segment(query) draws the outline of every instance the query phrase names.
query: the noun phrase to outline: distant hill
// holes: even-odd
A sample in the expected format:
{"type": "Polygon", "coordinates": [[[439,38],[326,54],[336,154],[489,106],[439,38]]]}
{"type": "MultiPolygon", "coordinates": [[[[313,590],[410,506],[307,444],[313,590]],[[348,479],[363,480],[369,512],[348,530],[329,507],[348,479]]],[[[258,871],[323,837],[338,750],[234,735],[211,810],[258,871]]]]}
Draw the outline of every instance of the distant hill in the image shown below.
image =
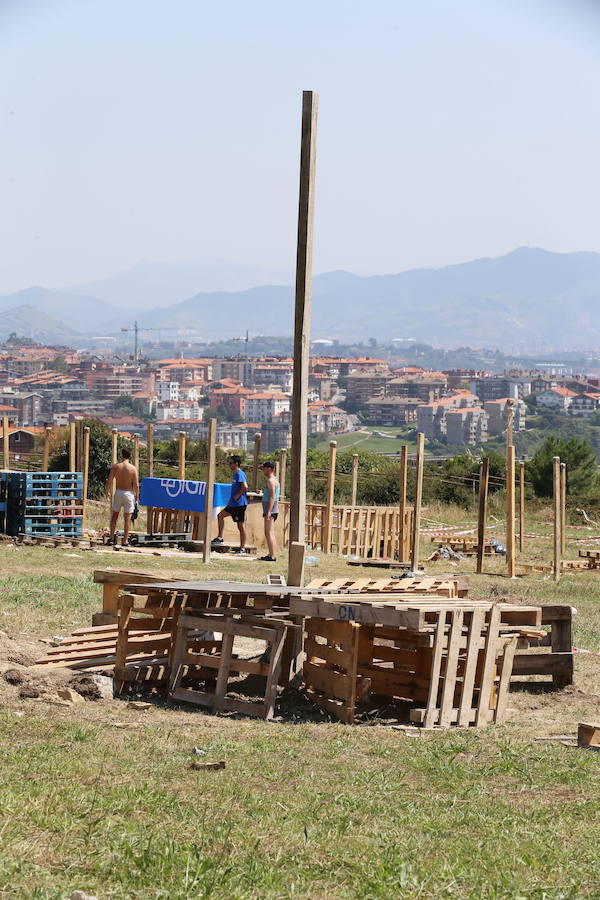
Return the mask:
{"type": "Polygon", "coordinates": [[[78,336],[77,332],[43,312],[28,305],[23,305],[4,311],[0,311],[0,340],[4,340],[13,332],[20,336],[29,338],[46,344],[72,345],[78,336]]]}
{"type": "MultiPolygon", "coordinates": [[[[516,351],[539,351],[552,348],[600,346],[600,320],[596,313],[600,299],[600,254],[588,252],[559,254],[539,249],[521,248],[499,258],[488,258],[437,269],[416,269],[393,275],[363,277],[342,271],[317,276],[314,280],[313,337],[350,341],[376,339],[411,338],[442,346],[483,346],[516,351]]],[[[206,338],[221,338],[246,328],[260,333],[283,334],[292,332],[293,288],[284,286],[265,286],[242,291],[199,293],[166,309],[155,309],[140,318],[144,325],[194,327],[206,338]]]]}
{"type": "MultiPolygon", "coordinates": [[[[341,270],[318,275],[314,280],[313,336],[349,342],[410,338],[443,347],[484,346],[512,353],[543,353],[555,349],[600,347],[600,319],[596,313],[600,299],[600,254],[589,252],[557,254],[540,249],[520,248],[502,257],[482,259],[436,269],[414,269],[397,274],[361,277],[341,270]]],[[[243,334],[247,328],[254,334],[291,335],[293,326],[293,287],[288,284],[198,292],[199,279],[208,279],[210,266],[196,271],[166,264],[146,263],[75,295],[71,290],[55,291],[33,288],[0,298],[0,312],[25,304],[84,334],[117,332],[137,317],[141,326],[192,329],[209,342],[243,334]],[[185,300],[185,286],[195,285],[185,300]]],[[[231,264],[231,280],[250,278],[251,268],[231,264]]]]}

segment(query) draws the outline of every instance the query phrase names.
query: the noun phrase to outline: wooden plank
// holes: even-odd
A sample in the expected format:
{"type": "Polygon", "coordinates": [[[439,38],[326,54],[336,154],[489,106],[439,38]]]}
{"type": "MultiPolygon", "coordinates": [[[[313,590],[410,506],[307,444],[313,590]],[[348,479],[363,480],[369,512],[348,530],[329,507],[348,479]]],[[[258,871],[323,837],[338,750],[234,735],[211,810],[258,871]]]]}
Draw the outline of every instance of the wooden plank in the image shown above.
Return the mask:
{"type": "MultiPolygon", "coordinates": [[[[356,453],[352,453],[352,466],[351,489],[351,506],[355,508],[357,501],[358,474],[359,464],[359,455],[356,453]]],[[[347,552],[346,550],[341,552],[347,552]]]]}
{"type": "Polygon", "coordinates": [[[491,609],[486,637],[482,675],[475,722],[477,726],[484,724],[490,720],[490,700],[495,671],[498,642],[498,632],[500,620],[500,610],[497,605],[491,609]]]}
{"type": "Polygon", "coordinates": [[[413,519],[413,530],[411,560],[411,564],[413,571],[417,571],[419,563],[419,551],[420,529],[421,511],[423,480],[424,448],[424,434],[419,432],[417,436],[416,461],[415,492],[413,519]]]}
{"type": "Polygon", "coordinates": [[[506,549],[507,575],[511,578],[515,578],[515,451],[514,446],[511,442],[507,447],[506,478],[506,549]]]}
{"type": "Polygon", "coordinates": [[[578,723],[578,733],[577,738],[579,746],[588,747],[600,748],[600,724],[584,723],[578,723]]]}
{"type": "Polygon", "coordinates": [[[483,560],[486,541],[487,503],[489,479],[489,457],[484,457],[480,463],[479,484],[478,528],[477,555],[476,573],[480,575],[483,571],[483,560]]]}
{"type": "Polygon", "coordinates": [[[450,715],[454,705],[454,697],[456,681],[460,638],[462,633],[463,619],[463,612],[460,608],[451,614],[451,627],[446,654],[446,662],[441,701],[439,721],[440,726],[447,727],[450,723],[450,715]]]}
{"type": "Polygon", "coordinates": [[[336,697],[349,703],[352,698],[352,680],[351,675],[339,673],[325,667],[306,661],[303,668],[305,681],[308,686],[323,691],[326,695],[336,697]]]}
{"type": "Polygon", "coordinates": [[[203,563],[209,563],[211,555],[212,523],[212,515],[216,465],[216,431],[217,421],[215,417],[209,418],[208,429],[207,451],[208,455],[206,488],[205,499],[205,512],[203,522],[203,530],[202,534],[203,544],[203,563]]]}
{"type": "Polygon", "coordinates": [[[337,441],[331,440],[329,446],[328,468],[326,494],[325,531],[323,549],[324,553],[331,553],[332,541],[333,512],[335,484],[337,446],[337,441]]]}
{"type": "Polygon", "coordinates": [[[429,695],[423,721],[424,727],[429,728],[433,727],[436,723],[438,719],[437,699],[439,690],[439,685],[441,670],[443,647],[445,618],[445,613],[438,613],[437,622],[435,628],[435,634],[430,679],[429,695]]]}
{"type": "Polygon", "coordinates": [[[508,695],[510,682],[517,643],[517,638],[515,637],[505,643],[504,650],[501,661],[496,700],[496,706],[494,712],[494,722],[498,724],[504,721],[508,702],[508,695]]]}
{"type": "Polygon", "coordinates": [[[553,549],[554,553],[553,562],[553,574],[555,583],[560,580],[561,566],[561,546],[562,542],[560,525],[561,517],[561,512],[560,507],[561,503],[560,476],[560,457],[556,456],[553,459],[553,549]]]}
{"type": "Polygon", "coordinates": [[[457,720],[459,726],[465,726],[470,723],[473,710],[473,692],[478,661],[481,636],[485,620],[485,613],[481,610],[475,610],[472,614],[469,626],[466,650],[466,661],[460,702],[457,720]]]}

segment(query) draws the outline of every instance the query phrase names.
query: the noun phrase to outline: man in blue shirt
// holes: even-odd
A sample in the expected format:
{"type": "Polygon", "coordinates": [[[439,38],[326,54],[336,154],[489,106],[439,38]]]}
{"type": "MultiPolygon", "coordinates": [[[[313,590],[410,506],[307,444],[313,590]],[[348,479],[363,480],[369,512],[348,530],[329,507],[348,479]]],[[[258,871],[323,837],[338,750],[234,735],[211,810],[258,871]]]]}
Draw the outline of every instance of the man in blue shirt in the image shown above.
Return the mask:
{"type": "Polygon", "coordinates": [[[223,543],[223,535],[225,520],[229,515],[233,520],[237,524],[240,536],[240,545],[239,552],[245,554],[246,535],[245,518],[248,501],[247,497],[248,485],[245,473],[241,468],[241,456],[231,456],[228,462],[232,473],[232,484],[230,497],[227,506],[219,512],[217,519],[218,523],[219,534],[211,543],[216,544],[223,543]]]}

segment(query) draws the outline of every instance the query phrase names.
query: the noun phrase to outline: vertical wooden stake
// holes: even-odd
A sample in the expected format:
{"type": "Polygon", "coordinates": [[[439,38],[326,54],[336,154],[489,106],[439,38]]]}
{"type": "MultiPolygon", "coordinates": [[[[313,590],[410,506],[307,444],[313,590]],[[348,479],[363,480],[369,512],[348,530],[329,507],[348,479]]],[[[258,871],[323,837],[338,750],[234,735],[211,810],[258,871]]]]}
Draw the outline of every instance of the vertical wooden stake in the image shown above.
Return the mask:
{"type": "Polygon", "coordinates": [[[254,437],[253,465],[252,486],[253,491],[258,491],[258,474],[259,460],[261,441],[261,434],[257,432],[254,437]]]}
{"type": "Polygon", "coordinates": [[[291,542],[290,545],[288,575],[288,585],[303,587],[304,571],[305,545],[299,542],[291,542]]]}
{"type": "Polygon", "coordinates": [[[294,545],[305,543],[306,510],[306,471],[308,383],[312,298],[312,263],[318,96],[313,91],[303,91],[297,249],[294,330],[294,358],[293,381],[291,482],[293,486],[290,505],[288,572],[295,568],[294,545]]]}
{"type": "Polygon", "coordinates": [[[561,521],[561,486],[560,457],[556,456],[553,459],[553,524],[554,528],[553,533],[553,561],[554,581],[559,582],[561,571],[561,531],[560,527],[561,521]]]}
{"type": "Polygon", "coordinates": [[[83,472],[83,420],[79,419],[76,423],[76,472],[83,472]]]}
{"type": "Polygon", "coordinates": [[[9,459],[9,417],[5,414],[2,419],[3,429],[3,469],[8,471],[10,466],[9,459]]]}
{"type": "Polygon", "coordinates": [[[332,537],[334,496],[335,486],[337,443],[336,441],[330,441],[326,495],[325,530],[325,537],[324,541],[323,552],[327,553],[331,553],[332,537]]]}
{"type": "Polygon", "coordinates": [[[478,536],[477,555],[476,574],[483,574],[483,567],[486,537],[487,506],[489,479],[489,457],[486,457],[481,460],[479,478],[479,497],[478,520],[478,536]]]}
{"type": "Polygon", "coordinates": [[[76,454],[76,424],[74,420],[69,423],[69,471],[73,472],[77,471],[76,454]]]}
{"type": "MultiPolygon", "coordinates": [[[[117,460],[118,434],[117,429],[113,427],[111,437],[111,447],[112,465],[116,464],[117,460]]],[[[111,485],[111,494],[114,495],[115,489],[115,483],[114,478],[111,485]]]]}
{"type": "Polygon", "coordinates": [[[359,464],[359,455],[356,453],[352,453],[352,470],[351,493],[351,506],[355,507],[357,503],[358,472],[359,464]]]}
{"type": "Polygon", "coordinates": [[[281,449],[279,453],[279,471],[280,493],[280,500],[283,501],[285,496],[286,484],[287,453],[287,449],[281,449]]]}
{"type": "Polygon", "coordinates": [[[567,489],[566,468],[566,463],[561,462],[561,469],[560,473],[561,477],[561,556],[566,555],[566,493],[567,489]]]}
{"type": "Polygon", "coordinates": [[[411,562],[412,571],[417,571],[419,562],[419,550],[420,528],[422,496],[424,455],[424,433],[417,433],[416,465],[415,494],[414,504],[413,531],[411,562]]]}
{"type": "Polygon", "coordinates": [[[515,577],[515,450],[512,444],[507,449],[506,478],[506,544],[507,552],[506,556],[508,577],[515,577]]]}
{"type": "Polygon", "coordinates": [[[216,437],[217,419],[213,417],[209,419],[207,444],[208,460],[205,499],[205,526],[203,540],[203,563],[209,563],[211,556],[212,524],[212,517],[214,490],[216,462],[216,437]]]}
{"type": "Polygon", "coordinates": [[[522,553],[524,549],[525,511],[525,462],[522,460],[519,464],[519,551],[522,553]]]}
{"type": "Polygon", "coordinates": [[[48,472],[49,468],[50,450],[50,440],[52,429],[50,426],[46,426],[44,430],[44,441],[43,450],[42,467],[41,472],[48,472]]]}
{"type": "Polygon", "coordinates": [[[506,440],[507,454],[508,452],[508,448],[513,445],[513,433],[514,411],[514,399],[510,398],[507,401],[507,423],[506,440]]]}
{"type": "Polygon", "coordinates": [[[89,471],[90,436],[90,427],[86,426],[83,430],[83,445],[82,449],[83,457],[82,463],[83,483],[83,528],[85,529],[87,522],[87,509],[88,493],[89,471]]]}
{"type": "Polygon", "coordinates": [[[137,471],[139,477],[140,459],[140,435],[136,432],[133,437],[133,464],[137,471]]]}
{"type": "Polygon", "coordinates": [[[398,545],[398,560],[402,562],[406,561],[407,557],[407,537],[405,525],[407,502],[408,455],[408,446],[404,444],[401,448],[400,462],[399,499],[398,545]]]}
{"type": "Polygon", "coordinates": [[[183,432],[179,432],[179,441],[178,476],[179,479],[184,480],[186,472],[186,462],[185,458],[186,452],[186,434],[183,432]]]}
{"type": "Polygon", "coordinates": [[[153,477],[154,451],[154,425],[150,422],[147,426],[147,452],[148,474],[149,477],[153,477]]]}

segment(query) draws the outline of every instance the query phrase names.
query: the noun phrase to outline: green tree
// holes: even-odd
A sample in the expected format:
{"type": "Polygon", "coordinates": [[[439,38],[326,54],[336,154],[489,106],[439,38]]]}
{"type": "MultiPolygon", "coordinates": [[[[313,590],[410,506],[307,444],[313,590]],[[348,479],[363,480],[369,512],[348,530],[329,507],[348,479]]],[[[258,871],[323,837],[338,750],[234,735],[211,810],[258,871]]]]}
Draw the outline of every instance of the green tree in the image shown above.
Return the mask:
{"type": "Polygon", "coordinates": [[[566,463],[567,471],[567,494],[586,494],[595,488],[597,480],[597,463],[594,451],[590,444],[582,438],[571,438],[567,440],[559,436],[550,436],[536,453],[527,468],[536,495],[545,497],[552,496],[553,470],[553,457],[559,456],[562,462],[566,463]]]}
{"type": "MultiPolygon", "coordinates": [[[[90,447],[89,462],[88,495],[91,499],[100,499],[103,495],[104,489],[112,463],[112,440],[110,428],[96,419],[85,419],[82,425],[90,427],[90,447]]],[[[69,451],[68,444],[64,444],[50,459],[50,471],[69,471],[69,451]]],[[[131,447],[131,442],[119,435],[117,443],[118,451],[123,447],[131,447]]]]}

